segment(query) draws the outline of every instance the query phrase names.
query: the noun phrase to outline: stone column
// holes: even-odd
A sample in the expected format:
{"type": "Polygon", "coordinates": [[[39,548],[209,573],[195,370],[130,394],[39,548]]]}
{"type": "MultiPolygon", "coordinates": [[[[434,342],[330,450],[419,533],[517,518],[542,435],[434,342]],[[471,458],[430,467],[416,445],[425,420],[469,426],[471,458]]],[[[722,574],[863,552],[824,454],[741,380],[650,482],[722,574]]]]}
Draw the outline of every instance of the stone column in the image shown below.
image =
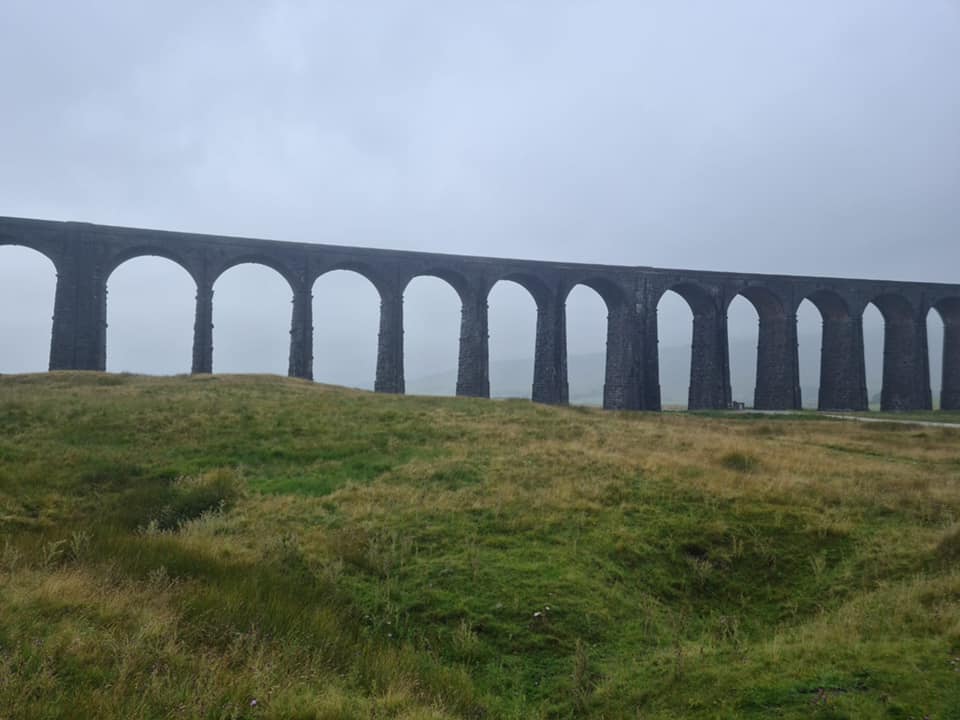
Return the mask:
{"type": "Polygon", "coordinates": [[[823,323],[818,409],[822,411],[841,410],[864,411],[870,409],[866,386],[862,318],[824,316],[823,323]]]}
{"type": "Polygon", "coordinates": [[[941,410],[960,410],[960,317],[944,317],[943,373],[940,406],[941,410]]]}
{"type": "Polygon", "coordinates": [[[458,376],[456,390],[457,396],[490,397],[489,370],[489,339],[487,289],[470,290],[462,299],[462,306],[459,351],[458,376]]]}
{"type": "Polygon", "coordinates": [[[293,291],[289,361],[288,376],[313,380],[313,344],[312,295],[311,288],[307,286],[296,286],[293,291]]]}
{"type": "Polygon", "coordinates": [[[731,395],[729,372],[727,328],[726,315],[714,306],[709,309],[695,310],[693,324],[691,375],[688,402],[688,409],[724,409],[730,405],[731,395]]]}
{"type": "Polygon", "coordinates": [[[754,407],[758,409],[789,410],[801,408],[797,331],[797,319],[795,314],[780,316],[769,313],[761,313],[759,324],[757,368],[757,381],[755,389],[754,407]]]}
{"type": "Polygon", "coordinates": [[[658,411],[662,410],[659,368],[659,348],[657,303],[648,300],[640,308],[640,319],[642,338],[642,371],[641,408],[645,410],[658,411]]]}
{"type": "Polygon", "coordinates": [[[607,331],[605,381],[603,397],[603,408],[613,410],[642,409],[642,394],[641,381],[644,359],[642,354],[636,351],[642,347],[642,328],[634,308],[628,303],[624,302],[610,309],[608,314],[607,331]]]}
{"type": "Polygon", "coordinates": [[[192,374],[207,374],[213,372],[213,324],[212,320],[213,306],[213,284],[205,279],[197,283],[192,368],[192,374]]]}
{"type": "Polygon", "coordinates": [[[76,360],[75,337],[77,321],[75,299],[77,292],[78,279],[74,270],[68,261],[63,261],[58,269],[56,285],[49,362],[49,371],[76,369],[76,360]]]}
{"type": "Polygon", "coordinates": [[[549,404],[567,404],[569,399],[568,390],[565,321],[565,301],[558,296],[553,294],[538,300],[538,306],[534,374],[532,393],[532,401],[549,404]]]}
{"type": "Polygon", "coordinates": [[[375,385],[375,392],[403,394],[405,390],[404,375],[403,340],[403,302],[402,291],[396,288],[380,288],[381,302],[380,327],[379,332],[377,366],[375,385]]]}
{"type": "Polygon", "coordinates": [[[918,317],[910,313],[885,319],[884,342],[883,383],[881,398],[881,409],[887,411],[932,410],[932,399],[929,377],[929,363],[925,313],[918,317]]]}
{"type": "Polygon", "coordinates": [[[85,243],[78,233],[76,237],[70,237],[71,247],[59,264],[55,298],[49,370],[104,370],[106,354],[106,283],[102,276],[98,255],[94,247],[85,243]]]}

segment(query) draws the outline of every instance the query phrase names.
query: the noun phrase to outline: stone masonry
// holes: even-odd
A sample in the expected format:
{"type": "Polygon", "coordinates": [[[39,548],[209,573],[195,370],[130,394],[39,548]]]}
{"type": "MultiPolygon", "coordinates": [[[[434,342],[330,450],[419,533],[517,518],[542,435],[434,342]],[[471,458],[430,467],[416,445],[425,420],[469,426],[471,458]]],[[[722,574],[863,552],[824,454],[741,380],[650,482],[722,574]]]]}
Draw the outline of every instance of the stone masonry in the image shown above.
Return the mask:
{"type": "Polygon", "coordinates": [[[487,297],[496,282],[509,279],[527,288],[537,305],[535,364],[531,395],[536,402],[561,404],[568,402],[565,304],[568,293],[579,283],[595,289],[608,309],[604,408],[632,410],[660,410],[657,303],[669,289],[685,298],[694,315],[689,405],[691,409],[727,408],[731,401],[726,308],[740,294],[754,305],[760,318],[755,408],[785,410],[801,408],[797,342],[797,307],[806,298],[818,308],[824,321],[818,407],[823,410],[867,410],[868,402],[864,370],[862,313],[872,302],[885,319],[882,401],[884,410],[920,410],[932,408],[925,318],[932,307],[944,318],[945,334],[941,408],[960,410],[960,285],[839,278],[749,274],[517,260],[282,242],[15,218],[0,218],[0,245],[23,245],[45,254],[57,268],[57,283],[49,369],[104,370],[106,355],[106,285],[111,273],[124,262],[137,256],[161,256],[181,265],[193,278],[197,287],[192,372],[209,373],[213,370],[212,290],[219,275],[240,263],[259,263],[275,269],[290,285],[292,302],[289,376],[312,379],[313,350],[312,287],[322,274],[339,269],[354,270],[369,279],[380,293],[381,310],[375,390],[379,392],[404,393],[403,293],[415,276],[432,275],[447,281],[459,295],[462,310],[457,395],[489,398],[487,297]]]}

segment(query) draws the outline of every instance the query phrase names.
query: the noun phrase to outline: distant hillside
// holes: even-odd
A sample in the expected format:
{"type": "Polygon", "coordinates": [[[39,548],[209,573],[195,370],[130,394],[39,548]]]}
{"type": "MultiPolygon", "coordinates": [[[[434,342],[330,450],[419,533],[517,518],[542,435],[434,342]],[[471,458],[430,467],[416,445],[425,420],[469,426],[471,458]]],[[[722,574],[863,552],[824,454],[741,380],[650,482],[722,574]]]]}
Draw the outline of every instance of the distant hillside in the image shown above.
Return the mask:
{"type": "MultiPolygon", "coordinates": [[[[572,402],[578,404],[601,405],[605,357],[603,353],[569,355],[568,360],[568,375],[572,402]]],[[[673,345],[660,348],[660,378],[663,405],[682,406],[686,404],[689,384],[690,346],[673,345]]],[[[495,397],[530,397],[534,362],[531,357],[490,362],[491,393],[495,397]]],[[[731,380],[734,399],[752,406],[755,381],[756,341],[736,338],[730,340],[731,380]]],[[[801,388],[804,407],[816,407],[819,385],[820,336],[802,336],[800,340],[801,388]]],[[[454,368],[446,371],[409,379],[406,384],[408,393],[430,395],[454,395],[457,373],[454,368]]],[[[872,396],[880,396],[882,363],[878,357],[868,364],[867,386],[872,396]]],[[[934,368],[933,392],[935,396],[939,393],[939,360],[941,348],[935,341],[931,343],[931,364],[934,368]]],[[[882,335],[865,336],[865,343],[868,348],[882,346],[882,335]]]]}

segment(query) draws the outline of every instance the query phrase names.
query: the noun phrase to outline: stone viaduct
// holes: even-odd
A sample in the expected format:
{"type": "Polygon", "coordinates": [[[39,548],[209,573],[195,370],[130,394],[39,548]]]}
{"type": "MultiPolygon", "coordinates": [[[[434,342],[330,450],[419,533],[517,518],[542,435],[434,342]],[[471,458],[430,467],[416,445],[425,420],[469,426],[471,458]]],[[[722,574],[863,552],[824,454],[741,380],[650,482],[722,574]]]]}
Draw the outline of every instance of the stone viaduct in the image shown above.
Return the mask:
{"type": "Polygon", "coordinates": [[[439,276],[454,288],[462,303],[457,395],[489,397],[487,296],[496,281],[511,280],[525,287],[536,301],[537,319],[532,400],[545,403],[568,402],[565,306],[567,294],[579,283],[595,289],[608,309],[604,406],[609,409],[660,410],[657,303],[669,289],[685,298],[694,315],[689,403],[691,409],[726,408],[731,401],[726,308],[738,294],[751,301],[760,318],[755,403],[757,409],[800,409],[796,312],[804,298],[820,309],[823,327],[818,407],[823,410],[867,410],[868,404],[865,376],[862,313],[872,302],[885,317],[882,406],[886,411],[931,409],[926,317],[934,307],[945,323],[941,408],[960,410],[960,285],[781,275],[768,275],[532,261],[294,243],[15,218],[0,218],[0,245],[24,245],[46,255],[58,270],[49,369],[104,370],[106,355],[106,285],[112,271],[136,256],[161,256],[181,265],[193,278],[197,286],[192,372],[209,374],[213,367],[213,284],[226,269],[242,263],[259,263],[274,269],[288,281],[292,292],[289,376],[313,379],[312,285],[320,275],[336,269],[352,270],[368,278],[380,293],[381,305],[375,390],[390,393],[404,393],[403,296],[407,284],[418,275],[439,276]]]}

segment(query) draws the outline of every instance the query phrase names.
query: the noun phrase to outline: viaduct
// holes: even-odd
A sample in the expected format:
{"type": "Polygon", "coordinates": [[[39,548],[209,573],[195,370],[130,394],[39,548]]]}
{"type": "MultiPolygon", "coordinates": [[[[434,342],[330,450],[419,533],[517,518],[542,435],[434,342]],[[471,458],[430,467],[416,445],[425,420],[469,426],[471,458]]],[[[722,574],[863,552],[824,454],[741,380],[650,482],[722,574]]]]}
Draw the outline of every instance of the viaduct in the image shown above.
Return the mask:
{"type": "Polygon", "coordinates": [[[288,375],[312,380],[313,349],[312,288],[318,277],[331,270],[348,269],[367,277],[380,293],[381,305],[375,390],[390,393],[404,393],[403,296],[407,284],[418,275],[436,276],[452,285],[462,302],[457,395],[489,397],[487,295],[496,282],[509,279],[523,286],[536,301],[537,319],[532,400],[544,403],[567,403],[565,305],[567,294],[579,283],[597,290],[609,310],[603,407],[610,409],[660,410],[657,303],[666,290],[675,291],[687,301],[694,316],[689,403],[691,409],[727,408],[731,402],[726,308],[738,294],[751,302],[760,316],[755,408],[787,410],[801,408],[796,315],[799,304],[807,298],[820,310],[823,327],[818,407],[823,410],[867,410],[868,404],[865,376],[862,313],[870,302],[882,312],[885,324],[881,406],[886,410],[919,410],[932,408],[926,325],[927,312],[934,307],[945,322],[941,408],[960,410],[960,285],[838,278],[770,275],[531,261],[269,241],[51,221],[0,217],[0,245],[23,245],[46,255],[56,267],[57,279],[49,369],[104,370],[106,355],[106,282],[115,268],[132,257],[162,256],[182,266],[193,277],[197,287],[192,372],[211,373],[213,366],[212,308],[214,283],[225,270],[242,263],[259,263],[274,269],[288,281],[293,295],[288,375]]]}

